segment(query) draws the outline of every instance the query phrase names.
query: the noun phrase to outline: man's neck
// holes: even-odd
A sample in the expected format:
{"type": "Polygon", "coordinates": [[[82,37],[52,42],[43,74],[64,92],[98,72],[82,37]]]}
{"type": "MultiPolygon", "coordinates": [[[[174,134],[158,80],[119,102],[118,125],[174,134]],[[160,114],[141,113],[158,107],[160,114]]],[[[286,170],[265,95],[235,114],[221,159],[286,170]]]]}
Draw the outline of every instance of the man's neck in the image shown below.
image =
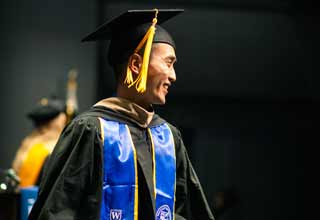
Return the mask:
{"type": "Polygon", "coordinates": [[[152,104],[148,103],[147,103],[142,99],[142,95],[137,92],[134,87],[128,88],[123,86],[119,86],[117,90],[116,98],[117,97],[122,98],[130,101],[140,106],[146,110],[147,111],[151,112],[153,111],[152,104]]]}

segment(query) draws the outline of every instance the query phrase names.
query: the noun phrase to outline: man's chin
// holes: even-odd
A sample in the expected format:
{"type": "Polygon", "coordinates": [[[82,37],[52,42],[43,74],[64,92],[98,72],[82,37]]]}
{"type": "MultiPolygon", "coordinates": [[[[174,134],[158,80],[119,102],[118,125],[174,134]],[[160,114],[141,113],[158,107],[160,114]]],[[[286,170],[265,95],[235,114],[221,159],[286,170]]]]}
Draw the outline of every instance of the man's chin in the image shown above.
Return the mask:
{"type": "Polygon", "coordinates": [[[164,98],[162,99],[160,99],[153,103],[155,105],[165,105],[166,103],[166,99],[164,98]]]}

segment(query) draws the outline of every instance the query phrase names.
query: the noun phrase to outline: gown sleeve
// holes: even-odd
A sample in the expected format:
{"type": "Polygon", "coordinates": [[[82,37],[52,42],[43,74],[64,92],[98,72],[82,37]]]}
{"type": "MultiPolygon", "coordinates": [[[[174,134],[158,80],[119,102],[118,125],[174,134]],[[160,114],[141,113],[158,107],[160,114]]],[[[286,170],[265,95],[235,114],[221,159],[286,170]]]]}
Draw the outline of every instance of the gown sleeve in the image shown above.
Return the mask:
{"type": "Polygon", "coordinates": [[[72,220],[77,219],[96,220],[100,219],[100,210],[102,182],[102,143],[99,120],[96,118],[85,117],[76,119],[67,126],[62,133],[44,169],[42,178],[39,189],[38,197],[32,209],[28,219],[31,220],[59,220],[57,219],[72,220]]]}
{"type": "Polygon", "coordinates": [[[182,140],[180,132],[176,130],[176,132],[173,132],[175,141],[176,149],[176,162],[177,166],[176,183],[176,191],[175,214],[175,219],[178,220],[214,220],[214,218],[207,201],[201,185],[196,173],[188,156],[186,149],[182,140]]]}

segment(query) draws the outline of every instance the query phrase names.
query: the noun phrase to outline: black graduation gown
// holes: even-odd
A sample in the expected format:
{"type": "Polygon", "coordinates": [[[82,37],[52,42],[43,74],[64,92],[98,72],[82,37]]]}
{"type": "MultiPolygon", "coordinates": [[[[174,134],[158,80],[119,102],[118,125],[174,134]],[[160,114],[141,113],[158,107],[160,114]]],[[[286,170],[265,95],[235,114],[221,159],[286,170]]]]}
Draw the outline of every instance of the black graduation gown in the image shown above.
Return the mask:
{"type": "MultiPolygon", "coordinates": [[[[29,216],[29,220],[54,220],[58,219],[69,220],[96,220],[100,219],[100,209],[102,196],[103,157],[101,131],[100,125],[98,117],[125,123],[129,126],[131,134],[138,156],[138,170],[139,186],[138,191],[139,203],[138,205],[139,209],[138,216],[139,220],[150,220],[154,219],[155,202],[153,190],[152,171],[152,159],[150,149],[150,140],[146,129],[140,127],[129,117],[102,106],[97,106],[92,108],[87,112],[80,115],[68,124],[62,133],[56,146],[45,166],[41,182],[37,201],[35,203],[29,216]]],[[[172,131],[174,138],[176,150],[176,191],[175,214],[176,220],[183,219],[194,219],[205,220],[214,219],[196,174],[189,159],[179,131],[173,126],[168,123],[172,131]]],[[[151,126],[165,122],[162,118],[155,114],[149,126],[151,126]]]]}

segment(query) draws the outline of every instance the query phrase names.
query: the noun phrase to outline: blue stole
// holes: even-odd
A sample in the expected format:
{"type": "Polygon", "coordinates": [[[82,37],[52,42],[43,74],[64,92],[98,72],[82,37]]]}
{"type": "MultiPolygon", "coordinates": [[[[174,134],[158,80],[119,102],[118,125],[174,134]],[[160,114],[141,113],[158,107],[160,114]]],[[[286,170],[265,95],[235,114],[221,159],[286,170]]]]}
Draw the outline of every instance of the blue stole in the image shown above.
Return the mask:
{"type": "MultiPolygon", "coordinates": [[[[101,123],[102,131],[104,159],[103,176],[103,191],[101,213],[101,220],[138,220],[138,186],[137,155],[128,126],[124,124],[115,121],[111,121],[99,118],[101,123]]],[[[175,157],[175,149],[173,136],[169,127],[167,124],[162,124],[148,129],[149,136],[152,144],[153,160],[153,176],[156,209],[155,214],[157,220],[174,220],[175,183],[176,164],[175,157]]]]}

